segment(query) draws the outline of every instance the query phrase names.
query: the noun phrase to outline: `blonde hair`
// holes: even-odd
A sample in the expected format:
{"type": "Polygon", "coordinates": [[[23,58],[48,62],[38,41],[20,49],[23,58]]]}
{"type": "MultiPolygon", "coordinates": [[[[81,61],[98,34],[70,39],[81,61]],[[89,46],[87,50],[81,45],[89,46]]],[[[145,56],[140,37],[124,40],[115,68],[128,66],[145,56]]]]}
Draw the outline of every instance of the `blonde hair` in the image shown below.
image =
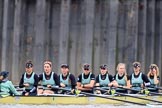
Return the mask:
{"type": "Polygon", "coordinates": [[[126,68],[126,64],[124,63],[118,63],[117,68],[116,69],[118,73],[118,71],[120,66],[124,66],[125,68],[125,74],[124,72],[125,76],[124,74],[124,79],[127,80],[127,75],[126,68]]]}
{"type": "MultiPolygon", "coordinates": [[[[159,69],[157,65],[156,64],[152,64],[148,67],[151,68],[152,66],[156,67],[155,71],[156,69],[156,75],[159,76],[159,69]]],[[[149,77],[150,77],[151,71],[150,69],[147,75],[149,77]]]]}

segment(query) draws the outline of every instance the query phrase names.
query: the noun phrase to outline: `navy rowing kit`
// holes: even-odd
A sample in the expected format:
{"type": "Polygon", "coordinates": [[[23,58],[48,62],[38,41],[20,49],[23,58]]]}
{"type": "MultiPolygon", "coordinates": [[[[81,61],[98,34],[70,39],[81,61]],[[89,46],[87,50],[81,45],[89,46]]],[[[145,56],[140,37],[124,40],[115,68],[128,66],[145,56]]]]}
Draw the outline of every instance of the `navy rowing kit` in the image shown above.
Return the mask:
{"type": "MultiPolygon", "coordinates": [[[[146,75],[141,72],[139,72],[138,75],[135,75],[134,73],[130,75],[129,79],[132,86],[132,89],[139,90],[139,92],[142,88],[143,90],[142,85],[145,86],[145,84],[150,83],[150,82],[147,77],[146,75]]],[[[138,93],[133,91],[132,91],[131,93],[138,93]]]]}
{"type": "MultiPolygon", "coordinates": [[[[124,78],[128,76],[125,76],[125,74],[121,76],[118,75],[120,74],[116,74],[114,77],[117,82],[119,86],[127,86],[127,80],[128,79],[124,78]]],[[[116,88],[116,91],[119,92],[123,93],[127,93],[127,90],[125,89],[120,88],[116,88]]]]}
{"type": "MultiPolygon", "coordinates": [[[[79,82],[84,85],[87,84],[89,84],[91,80],[95,80],[95,75],[94,74],[90,72],[88,75],[86,75],[83,73],[78,76],[78,78],[77,82],[79,82]]],[[[84,92],[94,93],[93,92],[93,90],[84,90],[84,92]]]]}
{"type": "MultiPolygon", "coordinates": [[[[158,87],[157,89],[158,84],[155,84],[154,80],[154,76],[151,76],[151,74],[148,78],[150,82],[150,87],[148,87],[148,90],[152,92],[158,92],[158,87]]],[[[157,80],[160,80],[159,76],[157,76],[157,80]]]]}
{"type": "Polygon", "coordinates": [[[36,75],[33,71],[29,76],[26,72],[22,75],[19,85],[20,88],[25,87],[25,91],[23,91],[22,95],[26,95],[24,94],[28,92],[30,96],[31,95],[37,95],[37,92],[38,80],[39,82],[38,78],[37,73],[36,75]],[[25,84],[29,84],[29,86],[27,87],[23,85],[25,84]]]}
{"type": "MultiPolygon", "coordinates": [[[[59,86],[60,84],[60,82],[58,76],[55,72],[51,72],[50,75],[46,75],[45,73],[40,74],[39,77],[39,81],[41,81],[41,86],[42,84],[44,90],[45,89],[47,88],[47,85],[55,86],[59,86]]],[[[52,88],[51,89],[51,90],[56,91],[58,91],[52,88]]]]}

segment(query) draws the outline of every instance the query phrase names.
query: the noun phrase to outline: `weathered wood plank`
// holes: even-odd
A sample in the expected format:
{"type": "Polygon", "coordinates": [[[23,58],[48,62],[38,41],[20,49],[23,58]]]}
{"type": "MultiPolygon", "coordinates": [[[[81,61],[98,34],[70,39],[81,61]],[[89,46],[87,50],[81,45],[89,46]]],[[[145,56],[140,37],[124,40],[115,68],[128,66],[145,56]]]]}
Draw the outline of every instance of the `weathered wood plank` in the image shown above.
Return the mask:
{"type": "Polygon", "coordinates": [[[2,61],[1,59],[2,63],[1,68],[3,70],[7,70],[7,53],[9,46],[8,42],[7,42],[9,38],[8,31],[9,16],[9,3],[10,1],[9,0],[5,0],[4,3],[3,19],[3,23],[2,38],[2,59],[1,57],[2,61]]]}
{"type": "Polygon", "coordinates": [[[70,22],[69,27],[70,25],[69,30],[69,58],[70,72],[77,76],[77,54],[78,42],[79,37],[80,39],[79,31],[80,27],[79,22],[78,18],[79,20],[79,2],[81,1],[75,1],[77,2],[72,1],[70,9],[70,14],[71,12],[70,17],[70,22]]]}
{"type": "MultiPolygon", "coordinates": [[[[13,22],[14,16],[13,18],[14,14],[14,1],[4,1],[3,4],[4,2],[3,6],[4,4],[3,15],[5,15],[1,18],[3,18],[3,24],[2,39],[2,66],[1,64],[2,68],[0,69],[4,70],[8,70],[7,71],[11,72],[12,64],[12,42],[13,38],[12,40],[13,32],[13,27],[14,23],[13,25],[14,20],[13,22]]],[[[10,78],[12,74],[10,72],[9,78],[10,78]]]]}
{"type": "Polygon", "coordinates": [[[138,49],[137,54],[138,52],[137,57],[137,59],[141,61],[142,69],[142,71],[146,70],[147,67],[145,67],[146,55],[146,26],[147,16],[146,18],[147,14],[147,0],[139,0],[139,9],[138,14],[139,12],[138,17],[138,49]]]}
{"type": "Polygon", "coordinates": [[[81,39],[82,43],[82,63],[90,63],[92,66],[93,68],[92,59],[93,55],[92,52],[93,38],[93,34],[94,18],[94,12],[95,0],[85,0],[83,5],[85,6],[85,12],[84,10],[85,14],[85,24],[84,29],[83,33],[84,32],[82,36],[82,41],[81,39]]]}
{"type": "Polygon", "coordinates": [[[107,55],[108,51],[108,47],[107,49],[108,45],[108,37],[109,25],[108,27],[109,23],[108,24],[109,20],[109,14],[110,8],[109,10],[110,6],[110,2],[109,4],[110,1],[108,0],[99,1],[101,2],[101,11],[102,9],[101,14],[101,35],[100,33],[101,37],[100,38],[101,44],[100,53],[101,51],[100,56],[100,60],[101,64],[107,64],[107,59],[104,58],[108,58],[108,53],[107,55]]]}
{"type": "MultiPolygon", "coordinates": [[[[0,17],[1,15],[0,20],[0,46],[2,46],[2,38],[3,24],[3,5],[4,7],[3,3],[4,5],[3,0],[0,0],[0,17]]],[[[1,62],[2,60],[2,53],[0,53],[0,60],[1,62]]],[[[2,63],[0,62],[0,71],[1,69],[2,63]]],[[[0,47],[0,52],[2,52],[2,47],[0,47]]]]}
{"type": "Polygon", "coordinates": [[[154,29],[155,25],[155,17],[154,19],[155,15],[154,17],[155,13],[155,1],[153,0],[148,0],[147,3],[148,1],[147,5],[148,3],[147,8],[147,19],[146,28],[147,26],[146,31],[147,35],[146,40],[146,52],[147,54],[145,64],[146,62],[146,67],[149,67],[150,64],[154,62],[154,39],[155,27],[154,29]]]}
{"type": "Polygon", "coordinates": [[[44,47],[45,45],[45,41],[44,41],[46,36],[45,31],[45,24],[46,24],[45,22],[46,18],[45,20],[46,16],[45,17],[46,13],[46,0],[37,0],[36,5],[35,21],[35,37],[34,52],[34,58],[33,58],[34,60],[35,70],[37,73],[41,73],[42,69],[43,62],[45,58],[44,59],[45,55],[45,51],[44,47]]]}
{"type": "Polygon", "coordinates": [[[68,63],[68,58],[69,54],[68,50],[69,50],[68,44],[69,46],[69,20],[70,10],[70,6],[71,0],[62,0],[61,4],[61,8],[60,23],[60,41],[59,46],[60,44],[59,49],[59,65],[61,65],[63,63],[68,63]]]}
{"type": "MultiPolygon", "coordinates": [[[[161,74],[162,68],[162,1],[158,1],[156,4],[157,8],[158,16],[156,14],[157,18],[156,21],[157,19],[157,23],[154,23],[160,25],[157,27],[158,31],[157,35],[156,33],[157,41],[158,41],[156,47],[155,46],[156,51],[155,54],[156,62],[154,62],[158,64],[156,65],[158,65],[160,70],[159,69],[160,73],[160,77],[162,77],[162,72],[161,74]],[[157,55],[159,56],[156,56],[157,55]]],[[[161,80],[160,82],[160,86],[162,84],[161,80]]]]}
{"type": "Polygon", "coordinates": [[[132,73],[132,63],[137,60],[137,32],[138,22],[137,24],[138,20],[138,0],[127,0],[126,8],[127,10],[126,9],[127,14],[126,23],[126,36],[124,44],[125,44],[124,50],[125,52],[124,57],[124,61],[127,65],[128,72],[129,74],[132,73]]]}
{"type": "Polygon", "coordinates": [[[110,12],[109,27],[109,32],[107,40],[108,38],[108,56],[107,61],[108,59],[109,73],[113,75],[114,75],[116,70],[116,43],[117,39],[116,41],[117,37],[117,24],[118,20],[117,22],[118,18],[118,0],[110,0],[110,12]]]}
{"type": "Polygon", "coordinates": [[[101,37],[101,22],[102,18],[101,20],[102,14],[103,9],[102,11],[102,9],[103,1],[99,1],[96,3],[95,4],[96,9],[95,7],[95,12],[94,27],[94,32],[93,43],[93,47],[94,59],[93,57],[94,61],[93,59],[94,65],[94,69],[93,69],[95,74],[97,74],[95,75],[99,74],[99,67],[101,64],[100,57],[102,56],[102,52],[100,50],[102,46],[100,45],[102,44],[101,37]]]}
{"type": "Polygon", "coordinates": [[[126,29],[126,20],[125,22],[126,18],[126,14],[128,14],[124,11],[126,11],[126,3],[122,1],[119,2],[118,13],[118,24],[117,39],[117,43],[116,41],[117,47],[117,59],[116,57],[117,61],[115,62],[119,63],[124,62],[124,52],[125,54],[124,49],[124,45],[126,36],[125,35],[126,31],[125,33],[126,29]]]}
{"type": "Polygon", "coordinates": [[[56,1],[51,0],[50,5],[51,3],[50,16],[49,29],[50,29],[49,33],[50,39],[50,47],[49,58],[53,63],[53,70],[57,72],[60,67],[59,62],[59,45],[60,41],[59,43],[60,37],[59,38],[60,34],[60,21],[61,5],[61,1],[54,0],[56,1]]]}
{"type": "Polygon", "coordinates": [[[12,78],[11,76],[12,81],[16,84],[20,83],[19,82],[20,75],[19,70],[21,64],[20,61],[20,39],[22,31],[21,28],[22,27],[21,20],[21,15],[22,5],[22,1],[16,0],[15,3],[16,8],[15,9],[14,20],[14,24],[13,39],[12,54],[12,78]]]}

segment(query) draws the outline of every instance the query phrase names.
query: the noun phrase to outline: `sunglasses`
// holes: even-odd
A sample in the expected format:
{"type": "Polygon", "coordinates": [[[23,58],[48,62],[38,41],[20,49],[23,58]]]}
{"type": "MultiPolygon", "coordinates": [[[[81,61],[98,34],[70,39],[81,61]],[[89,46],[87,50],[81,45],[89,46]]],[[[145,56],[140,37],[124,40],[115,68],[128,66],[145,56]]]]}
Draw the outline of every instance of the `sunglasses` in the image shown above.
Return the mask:
{"type": "Polygon", "coordinates": [[[87,68],[83,69],[88,71],[90,69],[85,69],[87,68]]]}
{"type": "Polygon", "coordinates": [[[105,68],[101,68],[99,69],[106,70],[106,68],[105,68]]]}

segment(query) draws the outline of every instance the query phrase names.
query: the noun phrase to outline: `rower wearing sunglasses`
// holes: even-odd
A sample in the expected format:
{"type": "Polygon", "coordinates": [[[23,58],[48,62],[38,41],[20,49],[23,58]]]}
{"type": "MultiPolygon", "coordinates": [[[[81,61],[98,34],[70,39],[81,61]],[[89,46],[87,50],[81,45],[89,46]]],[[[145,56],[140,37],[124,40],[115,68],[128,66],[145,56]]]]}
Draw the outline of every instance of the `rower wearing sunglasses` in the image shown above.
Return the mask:
{"type": "MultiPolygon", "coordinates": [[[[102,89],[109,90],[111,86],[112,87],[116,87],[117,86],[117,82],[115,81],[113,76],[112,75],[108,73],[108,69],[107,65],[104,64],[100,66],[100,72],[98,76],[96,78],[96,87],[100,87],[102,89]]],[[[106,93],[104,91],[100,91],[98,88],[96,91],[97,94],[106,93]]]]}
{"type": "Polygon", "coordinates": [[[148,73],[147,76],[151,84],[149,88],[148,89],[149,91],[154,92],[158,92],[159,78],[160,80],[159,75],[159,69],[157,65],[155,64],[151,64],[149,68],[150,68],[148,73]]]}
{"type": "Polygon", "coordinates": [[[134,62],[133,65],[133,73],[129,76],[128,83],[128,87],[129,87],[133,89],[138,91],[131,91],[131,93],[139,93],[137,92],[143,89],[143,88],[148,87],[150,86],[150,82],[146,75],[141,72],[141,64],[138,62],[134,62]]]}
{"type": "Polygon", "coordinates": [[[82,72],[78,77],[77,84],[77,89],[85,92],[93,93],[93,90],[92,90],[94,86],[95,82],[95,75],[91,72],[90,67],[90,65],[86,63],[85,65],[84,63],[82,70],[83,70],[83,74],[82,72]]]}
{"type": "Polygon", "coordinates": [[[32,61],[28,61],[26,64],[25,69],[25,71],[22,75],[19,85],[20,88],[24,88],[23,87],[26,89],[22,92],[22,95],[29,96],[27,95],[33,96],[37,95],[37,90],[38,82],[39,80],[37,75],[33,70],[33,65],[32,61]]]}

